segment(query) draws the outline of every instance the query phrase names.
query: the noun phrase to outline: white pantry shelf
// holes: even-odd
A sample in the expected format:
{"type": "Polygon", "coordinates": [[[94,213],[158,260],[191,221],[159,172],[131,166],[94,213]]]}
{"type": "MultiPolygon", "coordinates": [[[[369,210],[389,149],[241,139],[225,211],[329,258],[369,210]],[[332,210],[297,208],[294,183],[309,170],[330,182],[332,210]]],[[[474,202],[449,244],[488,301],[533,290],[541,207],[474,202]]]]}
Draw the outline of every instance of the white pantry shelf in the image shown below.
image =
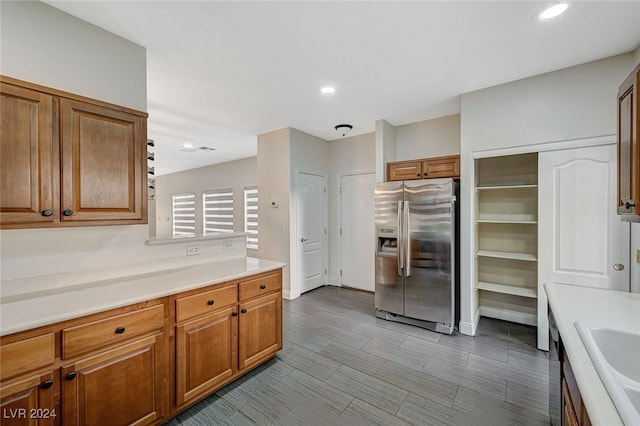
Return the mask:
{"type": "Polygon", "coordinates": [[[537,261],[537,256],[533,254],[526,253],[512,252],[499,251],[485,250],[478,250],[476,255],[482,257],[487,257],[507,259],[527,261],[537,261]]]}
{"type": "Polygon", "coordinates": [[[518,296],[530,298],[537,298],[537,289],[510,285],[479,281],[477,285],[477,289],[518,296]]]}
{"type": "Polygon", "coordinates": [[[534,189],[538,187],[538,185],[536,184],[527,184],[525,185],[501,185],[481,186],[477,186],[476,189],[477,191],[486,190],[495,190],[516,189],[526,189],[530,188],[534,189]]]}

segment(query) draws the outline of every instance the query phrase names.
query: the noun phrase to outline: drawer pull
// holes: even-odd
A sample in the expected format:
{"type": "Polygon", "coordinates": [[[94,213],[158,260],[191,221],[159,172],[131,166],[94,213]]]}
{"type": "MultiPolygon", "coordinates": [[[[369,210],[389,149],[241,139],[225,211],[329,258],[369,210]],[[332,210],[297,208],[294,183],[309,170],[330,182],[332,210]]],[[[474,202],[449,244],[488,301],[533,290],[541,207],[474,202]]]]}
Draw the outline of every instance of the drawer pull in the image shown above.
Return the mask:
{"type": "Polygon", "coordinates": [[[266,289],[266,285],[265,284],[261,284],[263,285],[260,285],[260,289],[264,289],[262,290],[266,289]]]}
{"type": "Polygon", "coordinates": [[[126,330],[125,327],[121,326],[120,326],[116,328],[115,331],[116,334],[123,334],[125,331],[126,330]]]}
{"type": "Polygon", "coordinates": [[[237,315],[238,317],[238,312],[234,312],[236,311],[232,312],[232,316],[236,317],[237,315]]]}
{"type": "Polygon", "coordinates": [[[41,213],[41,215],[45,217],[49,217],[53,215],[53,212],[50,210],[43,210],[41,213]]]}
{"type": "Polygon", "coordinates": [[[53,385],[53,381],[51,380],[46,380],[42,382],[40,386],[41,389],[48,389],[52,387],[53,385]]]}
{"type": "Polygon", "coordinates": [[[214,299],[211,299],[207,301],[207,305],[212,306],[210,305],[214,305],[215,302],[214,299]]]}
{"type": "Polygon", "coordinates": [[[63,215],[69,217],[67,216],[72,216],[74,212],[70,209],[67,209],[63,211],[63,215]]]}
{"type": "Polygon", "coordinates": [[[241,313],[246,313],[247,311],[246,307],[245,309],[244,307],[242,310],[241,308],[241,313]]]}
{"type": "Polygon", "coordinates": [[[76,378],[77,374],[77,372],[73,371],[74,372],[69,372],[65,377],[66,380],[70,381],[76,378]]]}

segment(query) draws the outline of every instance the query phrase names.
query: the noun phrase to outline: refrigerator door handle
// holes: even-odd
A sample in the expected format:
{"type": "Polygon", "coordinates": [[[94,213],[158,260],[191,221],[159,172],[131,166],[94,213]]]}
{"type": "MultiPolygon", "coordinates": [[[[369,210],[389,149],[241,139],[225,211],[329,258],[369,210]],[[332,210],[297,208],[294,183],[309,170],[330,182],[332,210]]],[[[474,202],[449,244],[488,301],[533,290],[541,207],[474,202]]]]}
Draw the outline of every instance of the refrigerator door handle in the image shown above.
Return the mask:
{"type": "Polygon", "coordinates": [[[397,220],[397,239],[396,244],[397,250],[398,268],[398,276],[402,276],[404,264],[404,260],[403,255],[404,252],[402,242],[403,241],[402,236],[402,228],[403,222],[402,218],[403,213],[402,206],[402,201],[398,201],[397,220]]]}
{"type": "Polygon", "coordinates": [[[406,243],[406,247],[405,256],[406,254],[405,263],[405,276],[409,277],[411,274],[410,261],[411,263],[411,249],[410,226],[409,201],[404,201],[404,224],[403,237],[406,243]]]}

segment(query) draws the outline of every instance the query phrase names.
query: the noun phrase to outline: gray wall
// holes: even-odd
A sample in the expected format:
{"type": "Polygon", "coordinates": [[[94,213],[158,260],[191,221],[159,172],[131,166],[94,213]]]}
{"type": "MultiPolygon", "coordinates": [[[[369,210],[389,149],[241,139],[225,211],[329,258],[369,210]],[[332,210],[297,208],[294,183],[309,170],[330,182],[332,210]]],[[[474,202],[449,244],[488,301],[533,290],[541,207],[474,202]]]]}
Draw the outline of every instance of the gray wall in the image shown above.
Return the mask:
{"type": "Polygon", "coordinates": [[[468,326],[474,322],[477,311],[477,304],[471,272],[474,256],[472,252],[474,235],[470,212],[474,205],[473,190],[473,178],[474,174],[472,152],[529,145],[616,134],[617,105],[616,96],[618,86],[633,68],[634,53],[622,55],[512,82],[462,95],[461,102],[461,249],[461,324],[468,326]]]}
{"type": "Polygon", "coordinates": [[[460,154],[460,114],[452,115],[408,124],[395,127],[396,145],[396,161],[443,156],[460,154]]]}

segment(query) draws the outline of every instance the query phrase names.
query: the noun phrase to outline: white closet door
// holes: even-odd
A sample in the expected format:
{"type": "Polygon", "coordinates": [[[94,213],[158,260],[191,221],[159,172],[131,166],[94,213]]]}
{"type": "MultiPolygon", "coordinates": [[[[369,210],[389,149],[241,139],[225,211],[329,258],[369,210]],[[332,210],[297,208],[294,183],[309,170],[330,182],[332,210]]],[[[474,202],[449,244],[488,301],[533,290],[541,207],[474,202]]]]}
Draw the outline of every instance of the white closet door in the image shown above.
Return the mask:
{"type": "MultiPolygon", "coordinates": [[[[538,279],[540,285],[546,282],[552,282],[629,291],[630,279],[630,224],[621,221],[616,212],[617,171],[616,145],[599,146],[544,152],[539,153],[539,205],[538,279]]],[[[546,317],[546,294],[540,286],[538,310],[539,336],[548,332],[546,317]]]]}

